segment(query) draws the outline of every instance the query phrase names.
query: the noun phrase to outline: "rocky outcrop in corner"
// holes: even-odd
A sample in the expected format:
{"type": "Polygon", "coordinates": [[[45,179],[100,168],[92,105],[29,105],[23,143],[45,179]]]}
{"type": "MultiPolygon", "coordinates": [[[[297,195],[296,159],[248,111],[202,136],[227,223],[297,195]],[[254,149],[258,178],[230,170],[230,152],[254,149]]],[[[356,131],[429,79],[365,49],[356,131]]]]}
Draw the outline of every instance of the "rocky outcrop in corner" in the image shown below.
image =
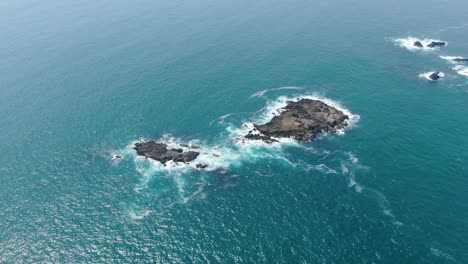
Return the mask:
{"type": "Polygon", "coordinates": [[[153,159],[165,164],[170,161],[187,163],[192,161],[196,159],[200,153],[195,151],[191,151],[183,152],[183,149],[167,148],[166,144],[162,143],[158,143],[152,140],[144,142],[139,142],[134,144],[134,148],[139,156],[144,156],[144,157],[153,159]]]}
{"type": "Polygon", "coordinates": [[[333,107],[328,105],[321,101],[309,99],[299,99],[301,100],[287,102],[287,106],[283,108],[281,113],[273,117],[270,122],[262,125],[254,124],[255,130],[250,132],[244,137],[247,139],[262,140],[268,143],[276,141],[275,138],[292,138],[298,141],[312,141],[322,133],[333,133],[347,126],[346,121],[349,117],[341,111],[333,107]]]}

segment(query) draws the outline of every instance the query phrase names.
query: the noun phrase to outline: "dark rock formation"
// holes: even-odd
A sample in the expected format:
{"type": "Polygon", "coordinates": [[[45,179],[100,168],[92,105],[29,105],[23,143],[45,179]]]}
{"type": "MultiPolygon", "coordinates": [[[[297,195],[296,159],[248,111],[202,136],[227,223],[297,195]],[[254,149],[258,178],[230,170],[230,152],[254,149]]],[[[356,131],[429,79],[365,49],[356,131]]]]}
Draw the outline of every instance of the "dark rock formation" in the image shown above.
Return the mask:
{"type": "Polygon", "coordinates": [[[433,41],[426,46],[430,48],[431,48],[443,46],[446,46],[447,43],[446,42],[438,41],[433,41]]]}
{"type": "Polygon", "coordinates": [[[468,58],[456,58],[451,60],[454,60],[452,61],[459,62],[468,62],[468,58]]]}
{"type": "Polygon", "coordinates": [[[279,115],[274,116],[270,122],[262,125],[254,125],[259,134],[251,132],[244,137],[247,139],[262,140],[270,143],[276,141],[274,138],[292,138],[299,141],[309,141],[313,140],[319,135],[324,132],[335,132],[339,129],[343,128],[347,125],[346,121],[349,117],[341,111],[328,105],[321,101],[309,99],[301,99],[297,101],[289,101],[287,105],[279,115]]]}
{"type": "Polygon", "coordinates": [[[415,41],[413,45],[416,47],[423,48],[423,46],[421,42],[419,41],[415,41]]]}
{"type": "Polygon", "coordinates": [[[196,163],[196,168],[203,169],[207,168],[209,166],[206,164],[198,163],[197,165],[196,163]]]}
{"type": "Polygon", "coordinates": [[[438,80],[443,77],[440,73],[441,72],[434,72],[428,76],[429,79],[434,81],[438,80]]]}
{"type": "Polygon", "coordinates": [[[277,140],[272,138],[269,136],[258,133],[258,131],[256,128],[254,131],[250,131],[246,136],[245,134],[245,138],[251,140],[262,140],[268,143],[277,142],[277,140]]]}
{"type": "Polygon", "coordinates": [[[153,159],[159,161],[164,164],[169,161],[180,162],[184,162],[184,163],[192,161],[196,159],[200,153],[199,152],[191,151],[185,152],[181,149],[168,149],[166,144],[162,143],[158,143],[152,140],[145,142],[139,142],[134,145],[134,149],[135,149],[138,155],[153,159]]]}

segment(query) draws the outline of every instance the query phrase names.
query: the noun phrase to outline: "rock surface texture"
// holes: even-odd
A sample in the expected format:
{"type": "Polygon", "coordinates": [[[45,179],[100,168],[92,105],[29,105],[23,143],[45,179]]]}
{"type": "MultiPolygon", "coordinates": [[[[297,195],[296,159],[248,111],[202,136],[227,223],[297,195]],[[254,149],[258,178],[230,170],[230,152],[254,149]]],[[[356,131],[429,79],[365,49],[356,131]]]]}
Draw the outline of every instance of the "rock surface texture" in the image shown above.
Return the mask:
{"type": "Polygon", "coordinates": [[[159,161],[164,164],[170,161],[187,163],[196,159],[200,153],[199,152],[191,151],[183,152],[183,149],[177,149],[173,148],[169,149],[166,144],[162,143],[158,143],[152,140],[144,142],[139,142],[134,144],[134,148],[139,156],[143,156],[149,158],[159,161]]]}
{"type": "Polygon", "coordinates": [[[299,99],[301,100],[287,102],[287,106],[283,108],[281,113],[273,117],[270,122],[262,125],[254,125],[255,129],[247,134],[244,138],[254,140],[262,140],[268,143],[276,141],[275,138],[291,138],[300,141],[309,141],[313,140],[322,133],[333,133],[347,126],[346,121],[349,117],[341,111],[333,107],[328,105],[321,101],[309,99],[299,99]]]}

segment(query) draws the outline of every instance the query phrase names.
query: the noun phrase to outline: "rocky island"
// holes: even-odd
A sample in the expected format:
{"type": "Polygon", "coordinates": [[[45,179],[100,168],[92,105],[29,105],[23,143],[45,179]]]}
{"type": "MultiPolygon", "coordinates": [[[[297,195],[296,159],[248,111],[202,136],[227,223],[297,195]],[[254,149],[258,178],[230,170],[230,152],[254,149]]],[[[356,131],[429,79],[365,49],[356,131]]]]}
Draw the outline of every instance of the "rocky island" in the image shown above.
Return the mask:
{"type": "Polygon", "coordinates": [[[278,141],[274,138],[291,138],[300,141],[312,141],[322,133],[333,133],[347,126],[346,121],[349,117],[341,111],[319,100],[307,99],[300,99],[297,101],[288,101],[286,106],[282,108],[279,115],[275,115],[268,123],[261,125],[254,124],[255,128],[248,133],[244,138],[252,140],[262,140],[268,143],[278,141]]]}
{"type": "Polygon", "coordinates": [[[144,142],[139,142],[134,144],[134,148],[139,156],[144,156],[144,157],[153,159],[165,164],[170,161],[187,163],[192,161],[196,159],[200,153],[195,151],[190,151],[184,152],[182,149],[170,148],[164,143],[158,143],[152,140],[144,142]]]}

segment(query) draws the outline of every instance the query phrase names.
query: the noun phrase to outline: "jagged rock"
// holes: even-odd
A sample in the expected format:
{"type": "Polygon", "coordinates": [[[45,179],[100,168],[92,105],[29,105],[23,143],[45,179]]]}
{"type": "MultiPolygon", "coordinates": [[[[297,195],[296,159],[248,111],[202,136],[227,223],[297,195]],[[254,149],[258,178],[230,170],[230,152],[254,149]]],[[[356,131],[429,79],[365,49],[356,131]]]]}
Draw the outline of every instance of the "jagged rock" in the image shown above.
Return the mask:
{"type": "Polygon", "coordinates": [[[433,41],[426,46],[430,48],[431,48],[443,46],[446,46],[447,43],[446,42],[438,41],[433,41]]]}
{"type": "Polygon", "coordinates": [[[468,62],[468,58],[456,58],[451,60],[454,60],[452,61],[459,62],[468,62]]]}
{"type": "Polygon", "coordinates": [[[203,169],[207,168],[209,166],[206,164],[198,163],[197,165],[196,163],[196,168],[203,169]]]}
{"type": "Polygon", "coordinates": [[[143,156],[149,158],[159,161],[164,164],[169,161],[180,162],[184,162],[184,163],[192,161],[197,158],[200,153],[199,152],[191,151],[185,152],[181,149],[176,149],[174,148],[168,149],[166,144],[162,143],[158,143],[152,140],[145,142],[141,142],[135,143],[134,148],[139,156],[143,156]]]}
{"type": "Polygon", "coordinates": [[[434,81],[438,80],[443,77],[442,75],[441,77],[440,72],[434,72],[428,76],[428,78],[434,81]]]}
{"type": "Polygon", "coordinates": [[[423,48],[423,46],[421,42],[419,41],[415,41],[413,45],[416,47],[423,48]]]}
{"type": "Polygon", "coordinates": [[[322,133],[327,132],[334,132],[345,127],[348,116],[341,111],[333,107],[328,105],[321,101],[309,99],[301,99],[297,101],[289,101],[280,114],[273,117],[270,122],[262,125],[254,124],[255,130],[259,132],[255,134],[250,133],[245,136],[246,139],[255,140],[262,140],[269,143],[276,141],[274,138],[292,138],[299,141],[309,141],[313,140],[322,133]]]}

